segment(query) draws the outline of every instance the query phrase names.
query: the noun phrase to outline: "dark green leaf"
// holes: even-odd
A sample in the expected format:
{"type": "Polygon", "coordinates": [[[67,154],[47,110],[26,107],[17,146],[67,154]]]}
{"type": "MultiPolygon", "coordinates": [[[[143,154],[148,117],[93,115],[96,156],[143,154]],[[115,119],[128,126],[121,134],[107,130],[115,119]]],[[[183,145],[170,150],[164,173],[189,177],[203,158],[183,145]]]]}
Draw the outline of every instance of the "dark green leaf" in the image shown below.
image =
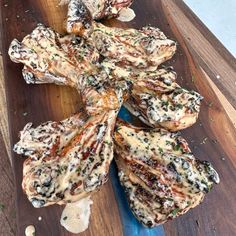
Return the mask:
{"type": "Polygon", "coordinates": [[[180,210],[181,209],[177,208],[175,209],[170,213],[174,216],[176,216],[176,215],[180,210]]]}

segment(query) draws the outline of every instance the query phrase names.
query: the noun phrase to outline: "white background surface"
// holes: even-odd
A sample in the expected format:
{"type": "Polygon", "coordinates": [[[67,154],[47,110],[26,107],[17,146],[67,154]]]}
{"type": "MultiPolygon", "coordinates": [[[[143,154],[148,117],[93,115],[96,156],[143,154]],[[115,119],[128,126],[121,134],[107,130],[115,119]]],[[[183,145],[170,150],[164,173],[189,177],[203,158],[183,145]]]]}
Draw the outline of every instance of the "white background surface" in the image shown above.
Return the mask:
{"type": "Polygon", "coordinates": [[[183,0],[210,30],[221,42],[236,58],[236,0],[183,0]]]}

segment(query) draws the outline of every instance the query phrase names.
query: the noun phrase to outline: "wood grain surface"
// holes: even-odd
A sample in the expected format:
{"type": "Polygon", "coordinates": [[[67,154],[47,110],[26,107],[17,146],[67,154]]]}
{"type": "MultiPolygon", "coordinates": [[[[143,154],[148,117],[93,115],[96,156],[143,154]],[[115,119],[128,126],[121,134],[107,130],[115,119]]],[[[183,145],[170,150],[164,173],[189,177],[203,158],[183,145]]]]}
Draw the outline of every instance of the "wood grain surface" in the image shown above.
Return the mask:
{"type": "MultiPolygon", "coordinates": [[[[213,189],[200,206],[181,217],[164,225],[165,235],[195,236],[193,235],[208,236],[219,235],[230,236],[235,234],[236,230],[235,220],[236,214],[235,196],[236,192],[235,182],[236,178],[236,131],[235,127],[236,117],[236,67],[235,60],[219,42],[180,0],[135,0],[134,7],[137,17],[128,24],[122,24],[114,20],[107,22],[107,24],[125,27],[130,26],[137,28],[149,24],[160,27],[169,37],[178,41],[179,47],[177,54],[171,62],[177,71],[179,76],[178,80],[184,87],[194,89],[200,92],[205,98],[203,103],[199,120],[193,127],[184,131],[183,135],[189,142],[195,155],[201,159],[210,160],[219,172],[221,179],[221,183],[213,189]]],[[[16,221],[18,225],[18,235],[23,235],[25,226],[33,223],[36,227],[38,235],[71,235],[63,230],[59,223],[61,208],[55,207],[35,210],[26,199],[21,189],[22,167],[22,159],[11,152],[11,158],[15,179],[13,180],[9,159],[11,146],[18,140],[18,133],[28,121],[32,121],[35,125],[48,120],[59,120],[68,116],[81,106],[75,90],[52,85],[44,85],[38,86],[26,85],[21,75],[22,66],[12,63],[7,56],[7,50],[10,42],[15,37],[20,40],[40,22],[52,26],[57,30],[62,31],[62,24],[65,14],[65,8],[57,7],[57,0],[12,0],[10,1],[1,1],[0,24],[5,77],[5,84],[1,75],[0,86],[0,109],[1,113],[0,124],[1,131],[0,142],[1,173],[0,178],[0,203],[6,207],[0,211],[0,235],[16,235],[16,221]],[[7,114],[9,115],[10,143],[9,145],[7,114]],[[4,88],[6,88],[7,106],[7,113],[4,88]],[[16,220],[15,216],[14,201],[16,197],[16,220]],[[44,221],[38,222],[38,216],[42,216],[44,221]]],[[[118,236],[122,235],[122,227],[117,206],[110,181],[93,197],[94,202],[92,212],[92,218],[89,230],[80,235],[105,236],[113,235],[118,236]]],[[[0,73],[3,67],[0,63],[0,73]]]]}
{"type": "MultiPolygon", "coordinates": [[[[8,127],[7,109],[5,91],[5,83],[3,75],[2,53],[1,46],[2,46],[1,41],[1,33],[0,35],[0,164],[0,191],[0,235],[7,235],[12,236],[16,235],[16,220],[15,201],[15,197],[14,190],[15,192],[15,187],[12,168],[10,164],[10,147],[8,127]]],[[[1,17],[1,10],[0,12],[0,19],[1,17]]]]}

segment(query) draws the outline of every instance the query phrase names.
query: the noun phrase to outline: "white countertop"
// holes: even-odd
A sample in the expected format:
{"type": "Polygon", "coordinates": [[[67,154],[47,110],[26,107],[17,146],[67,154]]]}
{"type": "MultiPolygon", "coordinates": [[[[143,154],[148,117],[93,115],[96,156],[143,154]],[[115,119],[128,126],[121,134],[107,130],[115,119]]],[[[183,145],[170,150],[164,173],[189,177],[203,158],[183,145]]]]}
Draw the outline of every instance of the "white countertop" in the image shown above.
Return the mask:
{"type": "Polygon", "coordinates": [[[221,42],[232,54],[236,58],[236,0],[183,0],[193,11],[209,29],[221,42]]]}

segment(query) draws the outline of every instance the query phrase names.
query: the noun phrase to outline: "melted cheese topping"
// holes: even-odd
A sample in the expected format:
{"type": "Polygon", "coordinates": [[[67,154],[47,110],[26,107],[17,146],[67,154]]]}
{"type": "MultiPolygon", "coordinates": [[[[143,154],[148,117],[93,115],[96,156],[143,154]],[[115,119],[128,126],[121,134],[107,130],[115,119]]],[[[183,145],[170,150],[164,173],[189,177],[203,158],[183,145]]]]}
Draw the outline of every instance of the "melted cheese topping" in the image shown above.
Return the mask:
{"type": "Polygon", "coordinates": [[[68,231],[72,233],[76,234],[80,233],[84,231],[88,228],[90,215],[91,213],[90,209],[90,205],[93,203],[89,196],[86,198],[84,198],[77,202],[73,203],[67,204],[62,213],[60,222],[63,227],[68,231]]]}

